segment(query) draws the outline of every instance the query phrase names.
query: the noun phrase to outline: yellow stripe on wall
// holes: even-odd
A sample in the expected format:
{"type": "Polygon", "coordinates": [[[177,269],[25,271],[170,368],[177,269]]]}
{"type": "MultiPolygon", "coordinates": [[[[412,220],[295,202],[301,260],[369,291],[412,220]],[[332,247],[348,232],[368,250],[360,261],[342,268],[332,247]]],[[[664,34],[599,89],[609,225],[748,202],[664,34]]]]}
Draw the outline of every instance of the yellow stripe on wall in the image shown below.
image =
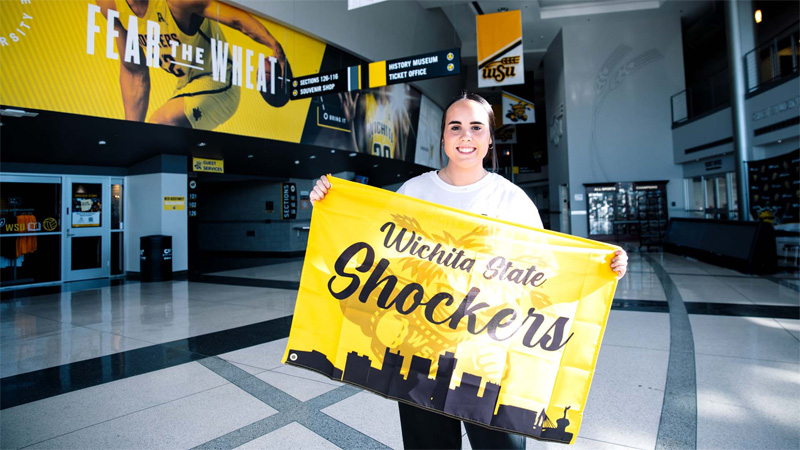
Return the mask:
{"type": "Polygon", "coordinates": [[[387,84],[386,65],[386,61],[378,61],[380,62],[369,63],[369,87],[374,88],[384,86],[387,84]]]}

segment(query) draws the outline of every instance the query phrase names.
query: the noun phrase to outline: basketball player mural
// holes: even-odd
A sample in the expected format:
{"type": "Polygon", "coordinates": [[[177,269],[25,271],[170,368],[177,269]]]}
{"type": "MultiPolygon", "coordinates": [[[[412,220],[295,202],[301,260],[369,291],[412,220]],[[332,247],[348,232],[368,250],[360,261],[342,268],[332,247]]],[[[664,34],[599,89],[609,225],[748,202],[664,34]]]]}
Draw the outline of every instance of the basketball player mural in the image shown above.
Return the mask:
{"type": "MultiPolygon", "coordinates": [[[[219,43],[223,43],[227,55],[227,43],[218,24],[231,27],[272,50],[272,56],[258,63],[264,65],[267,83],[259,91],[266,102],[274,107],[281,107],[289,101],[287,81],[291,78],[291,69],[281,45],[259,21],[246,12],[214,0],[95,0],[105,17],[109,9],[119,12],[119,16],[115,21],[115,31],[120,34],[116,40],[119,55],[125,54],[129,31],[137,33],[141,57],[143,61],[148,39],[148,23],[158,23],[158,66],[177,78],[175,90],[167,101],[152,113],[148,121],[152,123],[211,130],[228,120],[238,109],[241,83],[234,83],[233,62],[228,58],[223,76],[212,74],[212,41],[219,44],[214,50],[223,48],[219,43]],[[138,31],[125,29],[131,15],[136,15],[138,31]],[[176,53],[187,55],[187,47],[189,59],[197,55],[190,63],[176,61],[176,53]]],[[[120,84],[126,120],[144,121],[148,114],[150,89],[150,67],[120,58],[120,84]]]]}
{"type": "Polygon", "coordinates": [[[409,135],[412,131],[408,108],[409,97],[406,92],[407,86],[403,84],[399,84],[371,89],[361,94],[351,92],[339,94],[344,112],[353,131],[351,134],[356,151],[382,157],[405,160],[409,143],[409,135]]]}

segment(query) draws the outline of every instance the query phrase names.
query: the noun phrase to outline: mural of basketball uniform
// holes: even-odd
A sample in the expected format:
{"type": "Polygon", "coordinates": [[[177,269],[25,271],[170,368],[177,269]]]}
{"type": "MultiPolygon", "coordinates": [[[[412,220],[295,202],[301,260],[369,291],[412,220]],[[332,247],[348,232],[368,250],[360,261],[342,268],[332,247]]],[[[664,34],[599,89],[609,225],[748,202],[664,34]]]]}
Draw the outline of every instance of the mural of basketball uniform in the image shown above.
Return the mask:
{"type": "Polygon", "coordinates": [[[379,92],[375,93],[371,92],[364,95],[365,105],[365,131],[367,147],[367,152],[375,156],[380,156],[390,158],[395,158],[397,138],[397,131],[395,128],[395,120],[390,104],[382,93],[379,92]]]}

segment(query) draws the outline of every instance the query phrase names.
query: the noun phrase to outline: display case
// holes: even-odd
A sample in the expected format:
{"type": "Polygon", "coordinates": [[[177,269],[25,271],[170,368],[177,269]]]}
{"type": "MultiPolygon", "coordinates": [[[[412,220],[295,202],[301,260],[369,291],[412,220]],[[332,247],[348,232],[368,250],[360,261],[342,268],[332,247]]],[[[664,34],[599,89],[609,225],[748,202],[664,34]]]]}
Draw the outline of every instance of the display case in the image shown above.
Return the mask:
{"type": "Polygon", "coordinates": [[[589,234],[590,238],[607,241],[639,241],[641,246],[660,245],[666,228],[668,218],[666,190],[667,181],[658,181],[623,182],[586,184],[587,214],[589,234]]]}

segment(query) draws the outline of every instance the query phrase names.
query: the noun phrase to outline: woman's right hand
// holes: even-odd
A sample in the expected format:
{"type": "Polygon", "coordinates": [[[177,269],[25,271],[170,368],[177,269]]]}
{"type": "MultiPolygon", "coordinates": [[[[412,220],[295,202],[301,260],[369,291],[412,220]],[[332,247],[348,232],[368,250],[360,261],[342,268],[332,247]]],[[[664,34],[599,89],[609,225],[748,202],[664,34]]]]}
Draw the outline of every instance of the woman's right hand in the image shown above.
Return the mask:
{"type": "Polygon", "coordinates": [[[317,180],[315,185],[309,195],[309,199],[312,205],[316,202],[322,200],[327,195],[328,191],[331,187],[331,185],[325,174],[317,180]]]}

